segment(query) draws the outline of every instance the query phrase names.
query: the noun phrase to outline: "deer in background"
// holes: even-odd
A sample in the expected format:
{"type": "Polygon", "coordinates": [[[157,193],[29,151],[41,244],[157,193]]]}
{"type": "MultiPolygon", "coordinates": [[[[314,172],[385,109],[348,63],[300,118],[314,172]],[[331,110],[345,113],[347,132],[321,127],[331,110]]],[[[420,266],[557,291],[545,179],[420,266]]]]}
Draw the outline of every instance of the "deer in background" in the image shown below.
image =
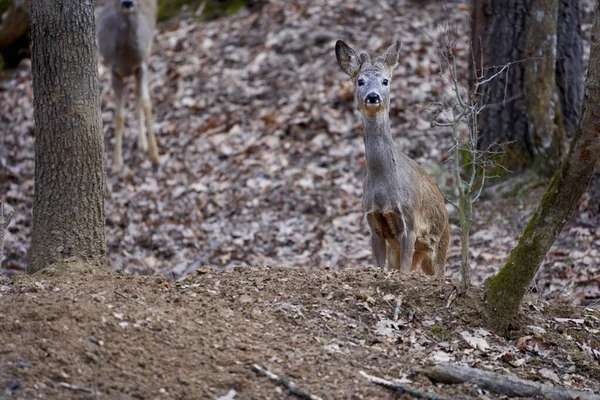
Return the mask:
{"type": "Polygon", "coordinates": [[[393,71],[398,64],[401,45],[399,41],[387,49],[385,53],[372,62],[368,54],[363,52],[359,55],[343,41],[337,41],[335,48],[336,57],[341,70],[350,76],[355,85],[355,94],[362,117],[366,164],[366,176],[364,184],[363,207],[371,235],[371,243],[376,265],[386,271],[386,257],[391,268],[406,271],[421,268],[424,273],[430,275],[443,275],[450,236],[449,222],[443,194],[426,172],[412,159],[396,148],[392,137],[389,118],[390,92],[393,71]]]}
{"type": "Polygon", "coordinates": [[[100,52],[106,65],[112,70],[112,84],[115,94],[116,109],[115,114],[115,135],[116,139],[114,151],[113,172],[119,171],[122,166],[122,143],[124,116],[124,106],[126,95],[126,78],[134,74],[136,82],[136,91],[137,111],[139,118],[139,132],[138,145],[144,152],[149,151],[149,157],[155,170],[158,166],[159,160],[157,143],[152,124],[152,109],[149,92],[148,75],[148,61],[156,28],[157,8],[156,0],[106,0],[104,6],[99,13],[97,23],[97,37],[100,52]]]}

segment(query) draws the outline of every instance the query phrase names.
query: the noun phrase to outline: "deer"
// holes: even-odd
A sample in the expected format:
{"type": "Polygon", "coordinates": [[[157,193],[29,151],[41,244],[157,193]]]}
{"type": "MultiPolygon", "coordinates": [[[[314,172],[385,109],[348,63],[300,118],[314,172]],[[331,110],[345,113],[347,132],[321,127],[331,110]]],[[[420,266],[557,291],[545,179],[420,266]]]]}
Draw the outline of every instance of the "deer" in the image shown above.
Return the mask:
{"type": "Polygon", "coordinates": [[[428,275],[440,276],[445,273],[446,255],[450,238],[450,230],[448,214],[445,204],[445,198],[440,189],[419,164],[397,148],[392,137],[389,114],[390,108],[390,90],[393,72],[399,62],[401,44],[398,40],[373,62],[367,52],[356,53],[345,41],[338,40],[335,46],[336,59],[341,70],[350,77],[354,84],[356,101],[362,117],[366,167],[362,201],[362,206],[370,233],[371,243],[375,264],[384,271],[397,270],[405,272],[419,270],[428,275]]]}
{"type": "Polygon", "coordinates": [[[122,148],[124,116],[124,108],[127,91],[126,79],[134,74],[136,85],[136,109],[139,121],[138,147],[144,152],[148,152],[154,170],[158,169],[159,159],[158,147],[152,123],[152,108],[149,90],[149,80],[148,62],[156,29],[157,7],[157,0],[106,0],[104,7],[99,11],[97,21],[97,38],[99,50],[105,64],[111,70],[112,78],[112,85],[115,95],[115,142],[113,164],[112,169],[114,173],[120,171],[123,163],[122,156],[122,148]]]}

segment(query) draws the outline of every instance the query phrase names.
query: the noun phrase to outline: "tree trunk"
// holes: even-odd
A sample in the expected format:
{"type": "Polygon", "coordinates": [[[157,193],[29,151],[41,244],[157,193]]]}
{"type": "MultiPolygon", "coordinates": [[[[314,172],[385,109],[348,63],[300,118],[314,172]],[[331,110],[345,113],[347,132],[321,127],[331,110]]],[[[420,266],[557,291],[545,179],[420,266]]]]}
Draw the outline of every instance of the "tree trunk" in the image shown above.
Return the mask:
{"type": "Polygon", "coordinates": [[[527,136],[530,137],[534,155],[533,164],[536,170],[544,175],[551,176],[560,165],[561,160],[566,151],[566,136],[562,120],[561,107],[556,82],[556,68],[558,12],[558,0],[532,0],[530,7],[530,16],[526,31],[526,55],[529,60],[525,62],[524,83],[524,97],[528,115],[528,129],[527,136]]]}
{"type": "Polygon", "coordinates": [[[105,211],[104,206],[105,170],[95,34],[94,0],[31,0],[32,67],[34,98],[35,136],[35,186],[32,242],[29,254],[28,272],[35,272],[51,264],[62,261],[79,260],[92,265],[103,265],[105,260],[105,211]]]}
{"type": "Polygon", "coordinates": [[[585,87],[582,114],[577,130],[564,163],[555,175],[541,202],[528,224],[517,246],[512,250],[506,263],[497,275],[487,280],[485,291],[486,305],[492,326],[500,333],[505,334],[511,327],[515,327],[521,301],[545,256],[559,234],[571,214],[577,207],[580,199],[593,177],[600,155],[600,27],[598,3],[594,15],[589,68],[585,87]]]}
{"type": "Polygon", "coordinates": [[[582,96],[582,47],[579,18],[579,0],[562,0],[558,2],[550,0],[474,0],[473,17],[473,49],[477,72],[483,64],[485,77],[490,77],[506,65],[513,62],[508,70],[491,81],[482,93],[483,103],[487,105],[480,118],[482,133],[482,149],[494,144],[510,143],[506,154],[499,162],[509,170],[518,171],[533,165],[540,174],[550,176],[554,173],[564,155],[566,136],[572,136],[578,119],[582,96]]]}

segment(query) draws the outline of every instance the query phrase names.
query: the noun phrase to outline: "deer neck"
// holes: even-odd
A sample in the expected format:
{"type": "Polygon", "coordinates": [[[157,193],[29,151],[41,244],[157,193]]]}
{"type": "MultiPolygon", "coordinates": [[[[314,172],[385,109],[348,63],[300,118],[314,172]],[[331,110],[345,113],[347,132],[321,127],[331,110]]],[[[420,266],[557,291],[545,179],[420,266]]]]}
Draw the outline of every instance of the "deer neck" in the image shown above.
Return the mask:
{"type": "Polygon", "coordinates": [[[387,171],[388,175],[394,167],[394,144],[390,127],[389,117],[387,112],[383,112],[372,116],[372,115],[363,114],[363,135],[365,146],[365,153],[367,174],[373,177],[379,176],[384,178],[387,171]]]}

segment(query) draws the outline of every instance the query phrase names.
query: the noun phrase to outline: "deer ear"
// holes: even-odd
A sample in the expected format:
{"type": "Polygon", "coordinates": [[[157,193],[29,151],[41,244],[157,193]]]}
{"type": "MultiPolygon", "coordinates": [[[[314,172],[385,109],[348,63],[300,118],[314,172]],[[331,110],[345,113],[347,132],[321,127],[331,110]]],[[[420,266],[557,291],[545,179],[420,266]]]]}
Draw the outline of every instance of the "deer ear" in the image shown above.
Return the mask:
{"type": "Polygon", "coordinates": [[[377,61],[382,63],[385,67],[389,69],[390,72],[394,70],[398,64],[399,59],[399,55],[402,45],[400,41],[397,41],[387,49],[384,54],[378,57],[377,61]]]}
{"type": "Polygon", "coordinates": [[[358,72],[360,68],[361,64],[360,60],[355,51],[344,42],[339,39],[336,43],[335,50],[337,61],[342,71],[351,77],[354,77],[358,72]]]}

